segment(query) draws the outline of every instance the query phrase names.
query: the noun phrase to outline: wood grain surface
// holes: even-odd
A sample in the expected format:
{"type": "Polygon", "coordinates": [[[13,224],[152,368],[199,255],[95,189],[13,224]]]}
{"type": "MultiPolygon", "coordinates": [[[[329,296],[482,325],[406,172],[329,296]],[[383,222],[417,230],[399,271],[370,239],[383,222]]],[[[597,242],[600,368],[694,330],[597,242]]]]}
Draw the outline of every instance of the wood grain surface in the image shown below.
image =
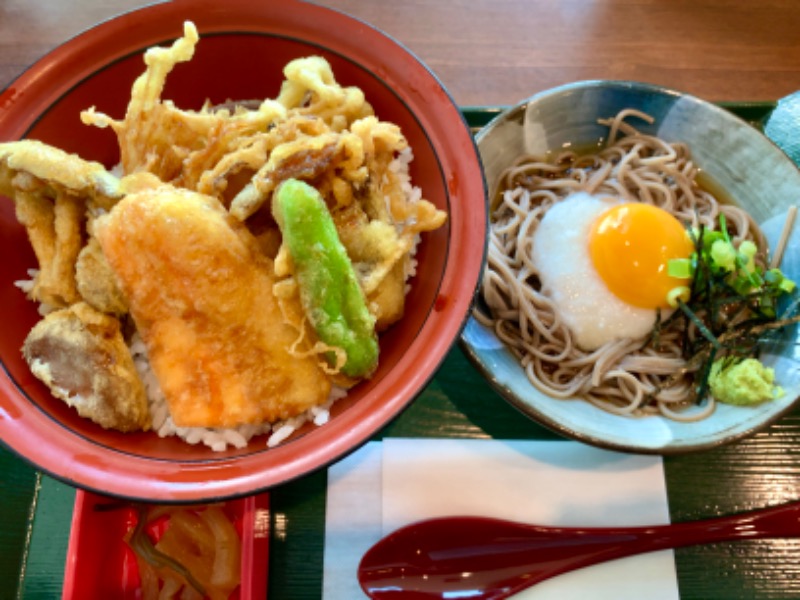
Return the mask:
{"type": "MultiPolygon", "coordinates": [[[[390,2],[377,0],[325,0],[317,3],[348,13],[379,28],[408,47],[438,75],[460,106],[516,103],[534,92],[568,82],[586,79],[633,79],[667,86],[712,100],[756,101],[777,99],[800,88],[800,4],[792,0],[705,0],[409,0],[390,2]]],[[[133,0],[3,0],[0,4],[0,88],[6,85],[29,65],[52,48],[95,23],[150,3],[133,0]]]]}

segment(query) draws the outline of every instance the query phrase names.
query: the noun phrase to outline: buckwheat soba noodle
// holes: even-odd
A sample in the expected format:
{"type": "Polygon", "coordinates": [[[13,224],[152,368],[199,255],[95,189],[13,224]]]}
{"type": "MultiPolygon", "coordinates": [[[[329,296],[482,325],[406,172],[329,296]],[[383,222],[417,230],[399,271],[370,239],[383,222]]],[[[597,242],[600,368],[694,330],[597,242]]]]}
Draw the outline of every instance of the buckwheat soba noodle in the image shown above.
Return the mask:
{"type": "Polygon", "coordinates": [[[699,420],[713,413],[716,404],[711,396],[697,404],[693,383],[697,366],[687,363],[682,354],[682,337],[686,335],[685,324],[679,327],[674,320],[665,320],[656,341],[648,338],[614,340],[591,352],[577,347],[572,334],[559,313],[559,306],[543,291],[531,256],[532,238],[546,212],[569,195],[579,191],[657,205],[676,216],[681,222],[713,229],[723,213],[734,245],[747,238],[757,243],[760,258],[766,257],[766,242],[758,227],[743,209],[721,202],[698,184],[698,169],[686,144],[670,143],[641,133],[627,121],[633,118],[652,123],[653,118],[634,110],[624,110],[611,119],[598,121],[609,128],[606,147],[591,155],[566,152],[550,158],[522,156],[502,173],[492,208],[488,264],[482,284],[482,295],[490,314],[476,308],[475,319],[492,328],[518,358],[532,384],[542,392],[557,399],[581,398],[609,412],[633,416],[659,414],[676,420],[699,420]]]}

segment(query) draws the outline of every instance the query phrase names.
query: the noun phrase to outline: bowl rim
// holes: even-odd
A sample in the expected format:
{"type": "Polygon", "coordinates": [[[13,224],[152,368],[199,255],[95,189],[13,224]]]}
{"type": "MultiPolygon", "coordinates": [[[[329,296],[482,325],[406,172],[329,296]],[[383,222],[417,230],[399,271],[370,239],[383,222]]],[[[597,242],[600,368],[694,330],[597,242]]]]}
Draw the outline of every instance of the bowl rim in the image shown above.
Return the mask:
{"type": "Polygon", "coordinates": [[[66,427],[57,447],[25,440],[27,426],[42,440],[52,425],[42,410],[26,410],[22,403],[9,400],[21,392],[3,364],[0,370],[0,442],[40,470],[72,486],[107,495],[172,502],[225,500],[259,492],[314,472],[356,450],[406,409],[431,381],[466,324],[486,257],[486,233],[488,226],[488,200],[477,145],[458,106],[434,72],[402,44],[374,26],[343,12],[299,0],[263,4],[249,0],[177,0],[152,4],[117,15],[77,34],[38,60],[0,93],[0,134],[6,139],[21,139],[47,107],[80,81],[113,61],[179,36],[184,19],[191,18],[202,35],[243,32],[286,34],[285,27],[298,39],[306,38],[378,75],[380,79],[408,77],[408,89],[392,89],[418,121],[437,156],[449,206],[454,206],[453,197],[476,208],[448,217],[448,247],[438,285],[438,301],[427,310],[438,318],[426,319],[408,350],[378,390],[393,389],[385,398],[373,392],[324,425],[326,442],[318,441],[313,431],[274,448],[248,455],[228,458],[214,456],[208,461],[197,461],[187,466],[155,458],[126,455],[122,470],[88,441],[66,427]],[[458,244],[459,236],[480,235],[484,244],[458,244]],[[357,48],[370,47],[375,57],[364,66],[357,48]],[[92,55],[97,44],[113,49],[101,58],[92,55]],[[418,356],[426,356],[422,369],[410,364],[418,356]],[[11,115],[24,101],[26,108],[11,115]],[[415,110],[425,105],[424,116],[415,110]]]}
{"type": "MultiPolygon", "coordinates": [[[[610,440],[582,431],[562,422],[532,405],[525,402],[508,386],[503,384],[467,337],[467,330],[472,327],[482,327],[471,313],[468,322],[457,343],[472,365],[501,397],[524,416],[560,435],[604,449],[640,454],[669,456],[709,450],[745,439],[773,424],[800,405],[800,395],[761,421],[739,431],[706,442],[669,444],[664,446],[649,446],[610,440]]],[[[662,95],[676,98],[684,98],[724,115],[728,119],[750,127],[750,123],[721,106],[694,95],[667,86],[634,80],[615,80],[588,79],[571,82],[539,91],[514,104],[504,107],[483,127],[474,136],[480,148],[480,142],[495,129],[501,126],[510,118],[525,110],[532,103],[577,91],[595,88],[608,88],[662,95]]],[[[761,132],[757,132],[763,140],[782,155],[788,165],[792,165],[800,173],[800,165],[795,164],[778,145],[761,132]]],[[[479,310],[481,293],[479,289],[473,311],[479,310]]],[[[495,189],[489,189],[490,199],[495,194],[495,189]]]]}

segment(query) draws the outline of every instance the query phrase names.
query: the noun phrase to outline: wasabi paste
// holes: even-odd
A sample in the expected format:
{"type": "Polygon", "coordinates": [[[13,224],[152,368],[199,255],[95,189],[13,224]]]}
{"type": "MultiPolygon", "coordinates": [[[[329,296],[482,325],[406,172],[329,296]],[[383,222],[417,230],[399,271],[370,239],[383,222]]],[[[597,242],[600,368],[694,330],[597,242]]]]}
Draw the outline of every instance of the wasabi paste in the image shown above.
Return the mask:
{"type": "Polygon", "coordinates": [[[713,396],[720,402],[735,405],[750,405],[781,397],[784,392],[781,387],[774,385],[774,369],[767,367],[755,358],[748,358],[734,363],[728,359],[718,359],[713,363],[709,376],[709,385],[713,396]]]}

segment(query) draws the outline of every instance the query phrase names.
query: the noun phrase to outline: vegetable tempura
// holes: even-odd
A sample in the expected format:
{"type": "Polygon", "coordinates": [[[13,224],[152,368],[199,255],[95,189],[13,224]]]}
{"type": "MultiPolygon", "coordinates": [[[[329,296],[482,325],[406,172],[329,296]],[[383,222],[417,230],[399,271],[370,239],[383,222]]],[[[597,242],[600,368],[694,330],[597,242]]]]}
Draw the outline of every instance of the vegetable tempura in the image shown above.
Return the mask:
{"type": "MultiPolygon", "coordinates": [[[[146,70],[134,81],[126,114],[119,120],[90,106],[80,114],[84,124],[113,130],[119,146],[119,163],[112,168],[32,140],[0,144],[0,192],[13,199],[39,263],[30,280],[17,283],[43,314],[79,306],[111,324],[134,367],[127,372],[149,402],[144,418],[121,424],[89,414],[100,426],[124,430],[153,428],[159,436],[177,435],[191,443],[203,443],[217,450],[246,445],[253,436],[269,432],[268,446],[277,444],[307,420],[323,425],[332,402],[375,372],[380,359],[379,335],[402,318],[421,234],[443,226],[447,214],[426,200],[411,181],[412,150],[398,125],[380,120],[360,88],[339,85],[328,62],[320,56],[298,57],[284,66],[281,90],[274,98],[186,110],[161,97],[169,72],[191,59],[201,36],[189,21],[172,46],[151,48],[145,54],[146,70]],[[276,202],[279,191],[287,184],[301,190],[302,205],[276,202]],[[316,278],[321,274],[336,284],[323,289],[316,278]],[[293,219],[313,217],[312,227],[293,219]]],[[[49,354],[26,355],[30,366],[57,396],[68,401],[81,391],[61,388],[44,374],[57,367],[49,354]]],[[[58,347],[62,329],[42,326],[34,331],[28,345],[37,346],[44,327],[49,347],[58,347]]],[[[84,328],[85,347],[104,347],[98,328],[84,328]]],[[[85,361],[94,369],[111,369],[98,361],[85,361]]]]}

